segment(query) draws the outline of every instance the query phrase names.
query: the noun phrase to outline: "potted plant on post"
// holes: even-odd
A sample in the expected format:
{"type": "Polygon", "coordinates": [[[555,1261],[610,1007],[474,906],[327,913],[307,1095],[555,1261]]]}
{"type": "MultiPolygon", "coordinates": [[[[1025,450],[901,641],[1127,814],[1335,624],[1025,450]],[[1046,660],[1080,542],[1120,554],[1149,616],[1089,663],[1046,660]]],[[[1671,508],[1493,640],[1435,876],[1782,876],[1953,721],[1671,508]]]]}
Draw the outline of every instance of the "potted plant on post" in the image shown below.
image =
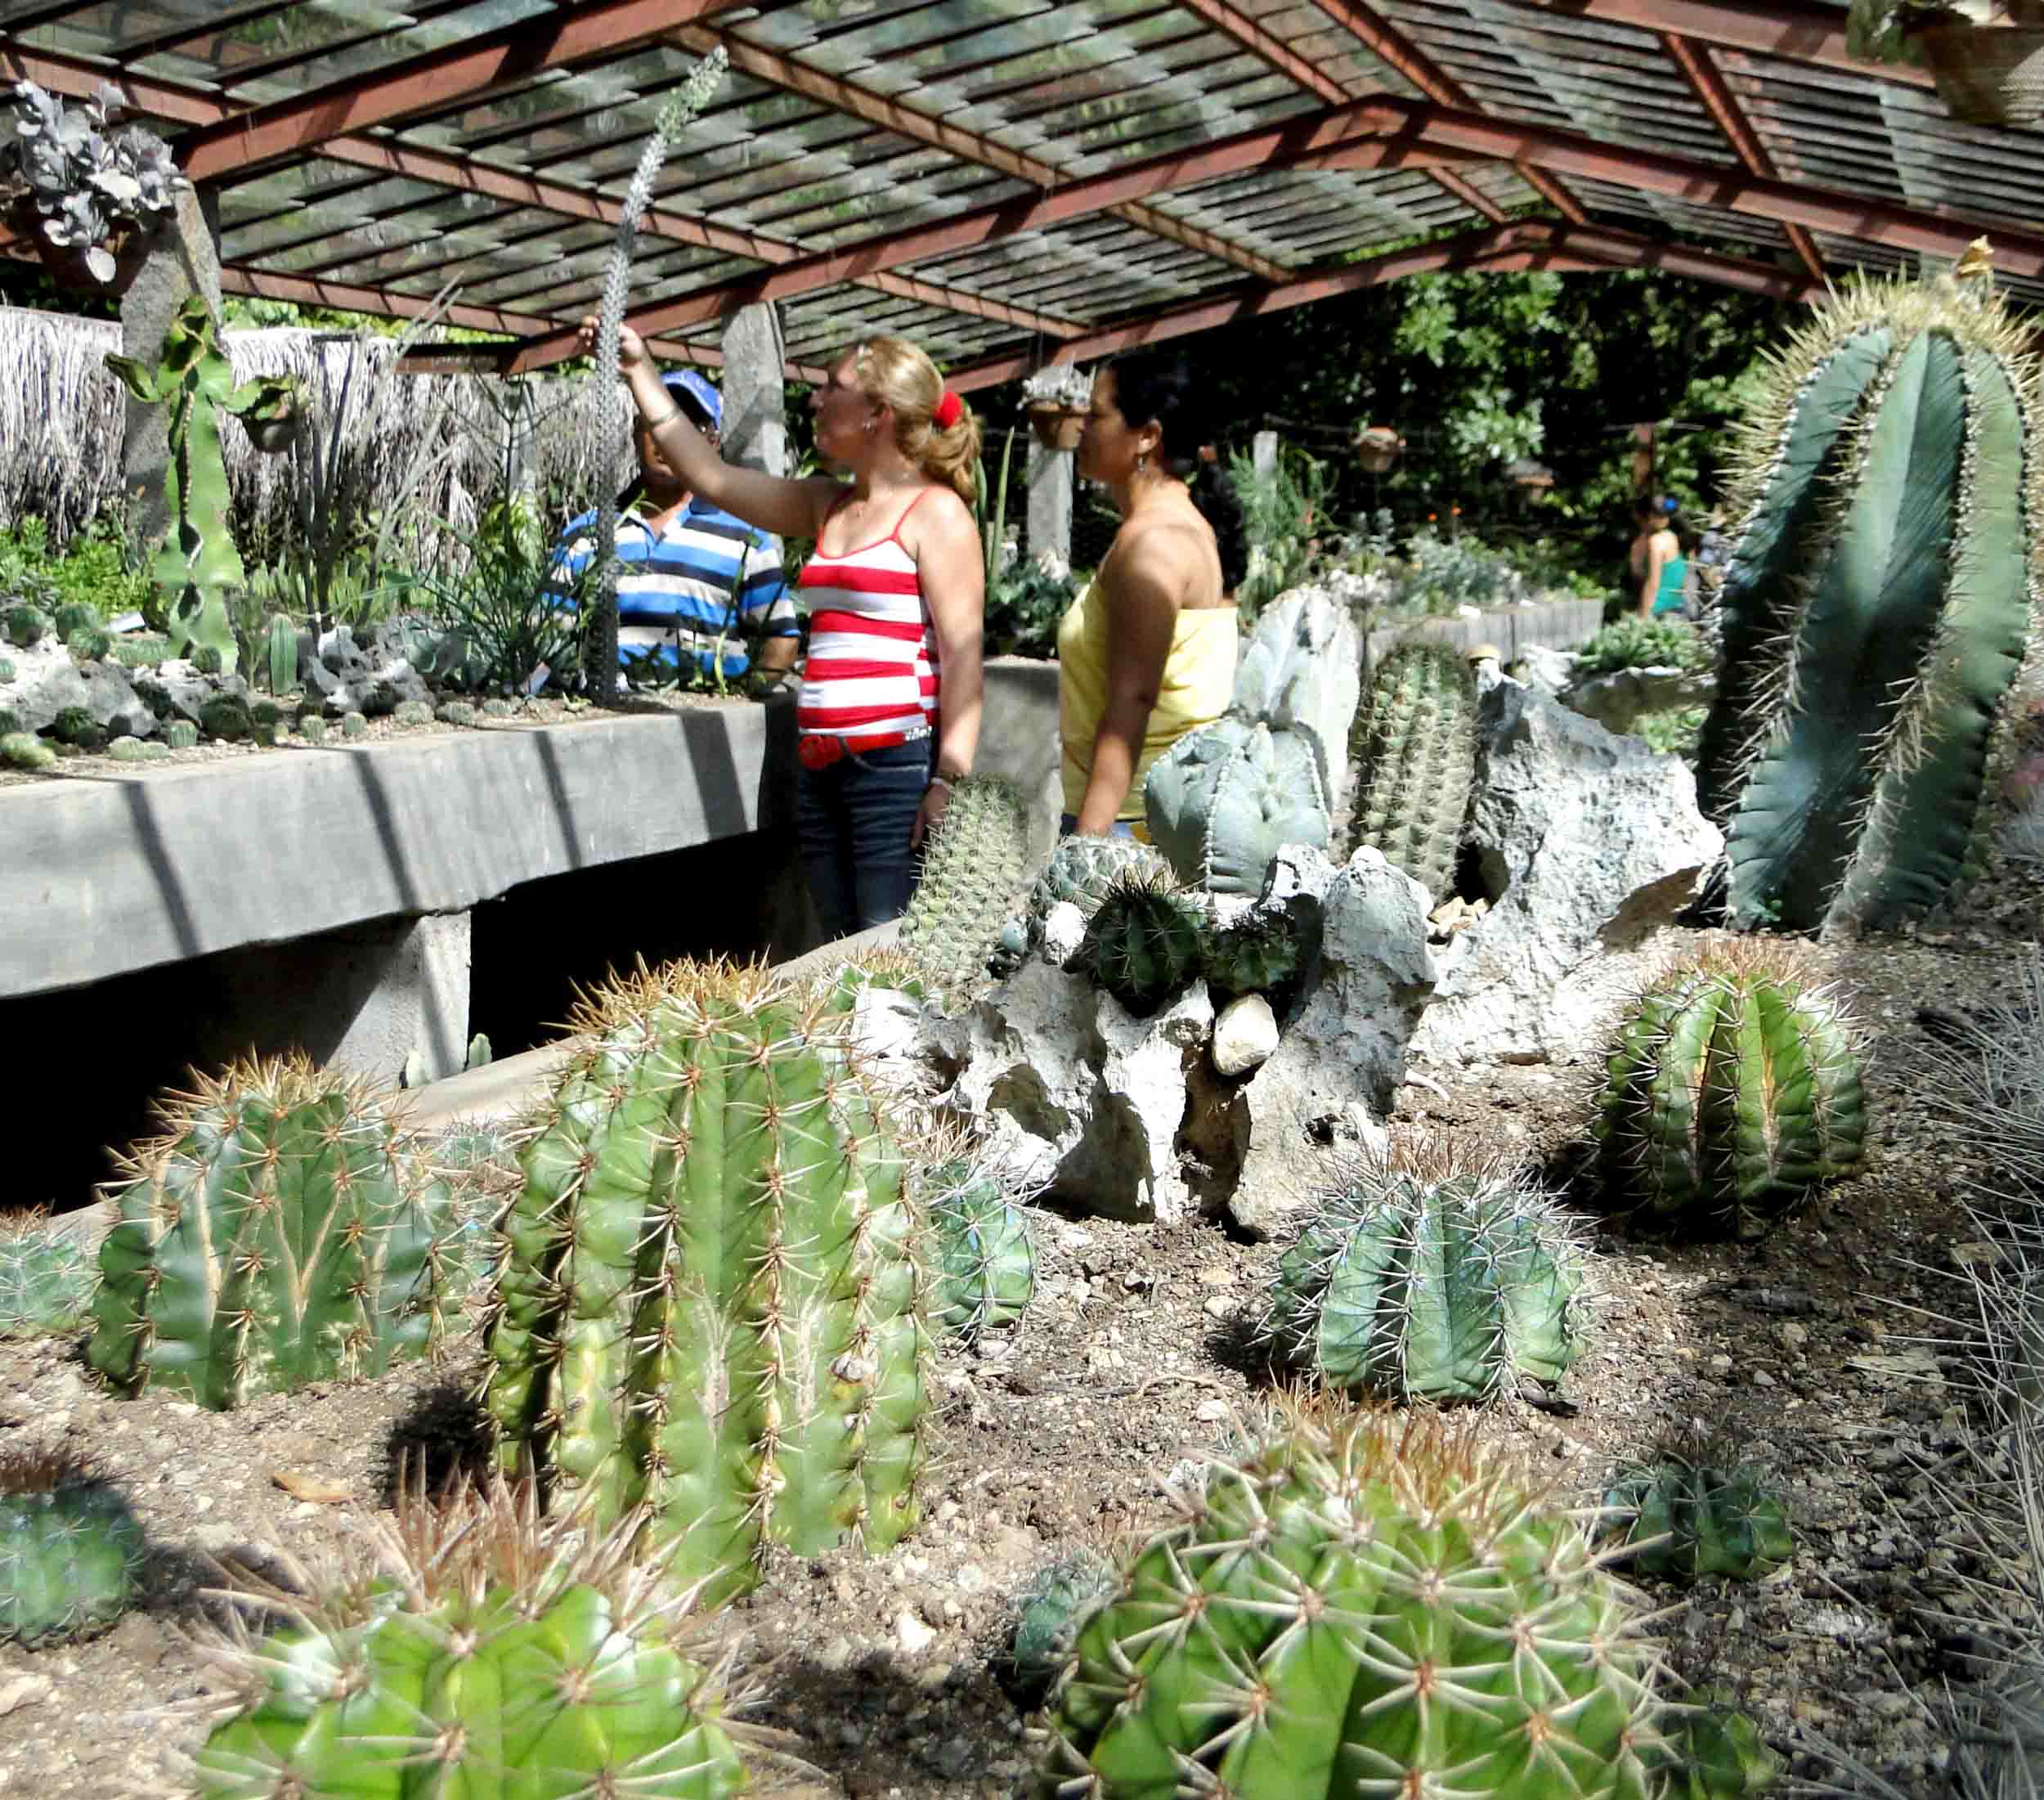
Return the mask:
{"type": "Polygon", "coordinates": [[[1393,427],[1373,425],[1359,429],[1352,444],[1365,471],[1378,474],[1388,469],[1405,446],[1403,438],[1393,427]]]}
{"type": "Polygon", "coordinates": [[[1930,71],[1948,114],[1964,123],[2033,126],[2044,124],[2044,0],[1851,0],[1848,17],[1848,45],[1853,55],[1871,61],[1917,63],[1930,71]]]}
{"type": "Polygon", "coordinates": [[[1052,364],[1024,379],[1024,406],[1038,442],[1045,448],[1069,451],[1077,449],[1090,404],[1092,375],[1069,364],[1052,364]]]}
{"type": "Polygon", "coordinates": [[[111,131],[110,116],[123,105],[118,91],[104,83],[93,99],[68,105],[30,82],[15,83],[4,125],[0,125],[0,196],[4,196],[7,222],[19,238],[32,242],[58,285],[119,294],[133,281],[157,227],[174,208],[178,174],[165,142],[141,126],[111,131]]]}

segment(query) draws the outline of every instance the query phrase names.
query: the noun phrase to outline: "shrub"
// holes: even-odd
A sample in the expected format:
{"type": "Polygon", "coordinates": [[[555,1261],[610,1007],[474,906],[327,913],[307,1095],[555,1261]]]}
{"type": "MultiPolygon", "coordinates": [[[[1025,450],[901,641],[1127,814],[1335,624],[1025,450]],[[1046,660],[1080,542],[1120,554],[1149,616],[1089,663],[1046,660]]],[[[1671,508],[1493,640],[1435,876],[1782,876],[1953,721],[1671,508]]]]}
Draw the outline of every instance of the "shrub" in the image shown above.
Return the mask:
{"type": "Polygon", "coordinates": [[[1670,667],[1697,671],[1709,667],[1713,660],[1710,648],[1695,628],[1685,622],[1665,618],[1648,622],[1634,617],[1620,620],[1598,631],[1577,654],[1572,673],[1577,680],[1627,668],[1670,667]]]}

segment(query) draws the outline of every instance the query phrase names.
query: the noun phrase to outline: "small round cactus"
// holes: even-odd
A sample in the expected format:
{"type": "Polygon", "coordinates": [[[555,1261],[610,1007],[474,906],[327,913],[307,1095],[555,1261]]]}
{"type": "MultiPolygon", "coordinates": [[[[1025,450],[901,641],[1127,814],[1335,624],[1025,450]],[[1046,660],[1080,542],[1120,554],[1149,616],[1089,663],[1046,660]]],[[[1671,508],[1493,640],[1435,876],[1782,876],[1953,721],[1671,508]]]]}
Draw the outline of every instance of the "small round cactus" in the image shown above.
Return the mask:
{"type": "Polygon", "coordinates": [[[146,1551],[142,1530],[120,1493],[67,1452],[18,1450],[0,1453],[0,1641],[12,1641],[30,1647],[90,1636],[112,1625],[134,1599],[146,1551]]]}
{"type": "Polygon", "coordinates": [[[195,671],[201,675],[218,676],[224,672],[224,660],[222,651],[216,646],[202,644],[193,648],[189,658],[195,671]]]}
{"type": "Polygon", "coordinates": [[[514,716],[517,710],[512,702],[501,698],[495,698],[486,700],[480,709],[484,716],[493,719],[504,719],[514,716]]]}
{"type": "Polygon", "coordinates": [[[164,737],[166,743],[171,750],[189,749],[197,743],[199,738],[199,727],[189,720],[179,718],[170,721],[164,726],[164,737]]]}
{"type": "Polygon", "coordinates": [[[439,707],[433,716],[441,722],[455,727],[473,726],[477,717],[474,707],[468,702],[459,701],[450,701],[439,707]]]}
{"type": "Polygon", "coordinates": [[[1114,878],[1088,922],[1074,965],[1137,1017],[1151,1015],[1199,976],[1206,953],[1207,927],[1200,902],[1171,874],[1129,872],[1114,878]]]}
{"type": "Polygon", "coordinates": [[[47,617],[39,608],[30,604],[20,603],[7,608],[0,618],[0,627],[8,642],[20,649],[29,649],[40,640],[50,627],[47,617]]]}
{"type": "Polygon", "coordinates": [[[1303,963],[1303,949],[1297,929],[1288,920],[1251,914],[1212,932],[1207,942],[1204,970],[1211,990],[1233,995],[1271,992],[1298,980],[1303,963]]]}
{"type": "Polygon", "coordinates": [[[52,1223],[47,1213],[38,1211],[0,1218],[0,1338],[31,1336],[68,1331],[81,1326],[97,1277],[94,1253],[76,1232],[52,1223]]]}
{"type": "Polygon", "coordinates": [[[148,746],[141,740],[131,735],[123,735],[114,738],[106,746],[108,754],[115,761],[125,762],[137,762],[146,760],[148,746]]]}
{"type": "Polygon", "coordinates": [[[392,717],[395,723],[401,726],[420,725],[433,723],[434,713],[430,704],[425,701],[409,700],[399,703],[393,710],[392,717]]]}
{"type": "Polygon", "coordinates": [[[88,601],[69,601],[59,605],[54,615],[55,634],[69,647],[78,632],[97,631],[103,622],[99,609],[88,601]]]}
{"type": "Polygon", "coordinates": [[[933,1241],[935,1276],[933,1319],[970,1344],[987,1330],[1019,1323],[1035,1291],[1035,1259],[1026,1217],[1009,1199],[998,1180],[979,1169],[970,1158],[960,1156],[939,1161],[917,1180],[917,1196],[925,1210],[933,1241]]]}
{"type": "Polygon", "coordinates": [[[302,716],[297,723],[300,737],[308,744],[316,746],[324,744],[327,735],[327,727],[325,720],[317,712],[309,712],[302,716]]]}
{"type": "Polygon", "coordinates": [[[92,747],[101,741],[100,728],[90,709],[83,706],[68,706],[59,710],[49,728],[50,734],[61,743],[83,747],[92,747]]]}
{"type": "Polygon", "coordinates": [[[1029,903],[1029,935],[1033,941],[1040,939],[1042,920],[1052,905],[1065,901],[1078,905],[1083,918],[1090,918],[1116,877],[1127,873],[1169,873],[1169,865],[1159,851],[1132,838],[1074,835],[1061,839],[1031,890],[1029,903]]]}
{"type": "Polygon", "coordinates": [[[366,736],[370,731],[369,720],[360,712],[350,712],[343,716],[341,723],[342,734],[344,738],[355,739],[366,736]]]}
{"type": "Polygon", "coordinates": [[[1695,1691],[1685,1703],[1663,1707],[1657,1722],[1665,1745],[1649,1757],[1650,1766],[1661,1776],[1663,1800],[1746,1800],[1770,1789],[1783,1771],[1783,1761],[1767,1746],[1753,1720],[1716,1690],[1695,1691]]]}
{"type": "Polygon", "coordinates": [[[1051,1689],[1070,1659],[1078,1630],[1093,1609],[1120,1588],[1120,1576],[1112,1563],[1096,1550],[1083,1548],[1056,1560],[1042,1570],[1020,1598],[1020,1612],[1006,1665],[1015,1690],[1024,1700],[1034,1700],[1051,1689]]]}
{"type": "Polygon", "coordinates": [[[0,682],[12,682],[16,678],[16,667],[11,659],[0,657],[0,682]]]}
{"type": "Polygon", "coordinates": [[[104,661],[112,654],[113,640],[110,634],[96,626],[78,628],[68,634],[65,639],[66,647],[74,658],[80,661],[104,661]]]}
{"type": "Polygon", "coordinates": [[[1663,1449],[1651,1465],[1624,1475],[1606,1494],[1607,1513],[1623,1520],[1624,1542],[1639,1546],[1626,1558],[1631,1567],[1644,1573],[1692,1579],[1710,1573],[1749,1580],[1764,1577],[1790,1560],[1794,1546],[1786,1507],[1757,1470],[1706,1447],[1663,1449]]]}
{"type": "Polygon", "coordinates": [[[200,707],[199,725],[205,735],[223,742],[240,742],[250,738],[254,728],[250,710],[246,702],[236,695],[221,694],[207,700],[200,707]]]}
{"type": "Polygon", "coordinates": [[[59,760],[55,751],[32,734],[17,731],[0,734],[0,765],[21,771],[38,772],[54,767],[59,760]]]}

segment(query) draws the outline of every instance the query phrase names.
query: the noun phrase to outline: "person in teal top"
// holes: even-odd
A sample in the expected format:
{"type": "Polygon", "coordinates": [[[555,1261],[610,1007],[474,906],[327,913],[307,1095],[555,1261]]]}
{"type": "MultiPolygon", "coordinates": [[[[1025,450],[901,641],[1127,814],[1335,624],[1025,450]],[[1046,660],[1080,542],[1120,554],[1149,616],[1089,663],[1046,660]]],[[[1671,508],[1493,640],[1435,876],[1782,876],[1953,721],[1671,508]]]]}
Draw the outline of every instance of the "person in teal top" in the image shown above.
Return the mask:
{"type": "Polygon", "coordinates": [[[1629,553],[1629,570],[1637,585],[1636,614],[1643,620],[1683,612],[1689,565],[1679,535],[1678,502],[1670,497],[1642,497],[1634,509],[1637,532],[1629,553]]]}

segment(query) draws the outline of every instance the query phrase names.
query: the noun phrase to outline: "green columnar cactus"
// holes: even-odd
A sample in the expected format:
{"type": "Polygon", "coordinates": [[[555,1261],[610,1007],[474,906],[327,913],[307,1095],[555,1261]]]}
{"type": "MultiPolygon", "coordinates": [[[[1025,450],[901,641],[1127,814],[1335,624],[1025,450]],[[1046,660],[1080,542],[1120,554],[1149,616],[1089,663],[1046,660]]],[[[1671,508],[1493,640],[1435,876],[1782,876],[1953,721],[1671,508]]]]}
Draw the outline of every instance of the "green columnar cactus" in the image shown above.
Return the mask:
{"type": "Polygon", "coordinates": [[[1288,920],[1253,913],[1208,933],[1203,969],[1211,990],[1235,995],[1274,991],[1296,980],[1302,971],[1304,949],[1297,931],[1288,920]]]}
{"type": "Polygon", "coordinates": [[[230,529],[231,496],[220,444],[220,420],[230,415],[242,422],[258,449],[282,449],[290,441],[265,429],[289,419],[298,402],[298,384],[290,378],[268,378],[242,385],[235,379],[221,330],[204,295],[195,294],[185,302],[167,331],[155,364],[109,352],[105,363],[138,402],[166,407],[170,454],[167,478],[168,509],[173,523],[156,558],[155,577],[172,597],[168,628],[173,650],[181,654],[193,644],[217,652],[222,670],[233,669],[239,649],[226,601],[228,590],[246,586],[246,576],[230,529]]]}
{"type": "Polygon", "coordinates": [[[1652,1465],[1623,1476],[1606,1495],[1605,1509],[1624,1530],[1625,1544],[1639,1546],[1627,1560],[1642,1573],[1692,1579],[1710,1573],[1750,1580],[1768,1575],[1792,1555],[1793,1542],[1786,1507],[1756,1470],[1710,1452],[1664,1448],[1652,1465]]]}
{"type": "Polygon", "coordinates": [[[1665,1745],[1648,1760],[1661,1777],[1663,1800],[1747,1800],[1772,1789],[1784,1769],[1783,1761],[1766,1745],[1753,1721],[1718,1691],[1706,1688],[1679,1705],[1665,1706],[1656,1721],[1665,1745]]]}
{"type": "Polygon", "coordinates": [[[119,1490],[92,1475],[87,1466],[65,1452],[25,1449],[0,1453],[0,1639],[30,1647],[90,1636],[113,1624],[135,1598],[146,1555],[145,1534],[119,1490]]]}
{"type": "Polygon", "coordinates": [[[436,1506],[407,1495],[395,1527],[373,1532],[374,1554],[304,1577],[311,1592],[288,1591],[237,1568],[238,1599],[262,1615],[289,1621],[262,1641],[231,1641],[213,1647],[243,1690],[196,1756],[193,1792],[199,1800],[274,1800],[344,1793],[354,1800],[424,1800],[425,1796],[518,1796],[520,1800],[595,1800],[601,1796],[723,1800],[746,1787],[719,1668],[702,1663],[701,1621],[684,1618],[654,1569],[634,1564],[622,1533],[586,1541],[577,1519],[543,1523],[527,1489],[465,1494],[436,1506]]]}
{"type": "Polygon", "coordinates": [[[1137,1017],[1151,1014],[1199,976],[1206,956],[1208,927],[1199,899],[1170,876],[1132,873],[1116,878],[1089,921],[1074,965],[1137,1017]]]}
{"type": "Polygon", "coordinates": [[[1497,1162],[1470,1162],[1440,1142],[1400,1144],[1385,1158],[1363,1163],[1351,1183],[1334,1192],[1283,1256],[1260,1331],[1282,1357],[1343,1389],[1374,1389],[1390,1398],[1481,1402],[1515,1376],[1555,1385],[1582,1349],[1586,1258],[1567,1214],[1545,1194],[1497,1162]]]}
{"type": "Polygon", "coordinates": [[[1014,1688],[1024,1699],[1033,1700],[1048,1691],[1070,1659],[1079,1628],[1096,1607],[1120,1589],[1120,1574],[1111,1562],[1096,1551],[1083,1548],[1054,1561],[1042,1570],[1020,1598],[1020,1613],[1006,1666],[1014,1688]]]}
{"type": "Polygon", "coordinates": [[[216,1411],[316,1380],[370,1376],[437,1348],[443,1335],[443,1241],[453,1226],[447,1192],[412,1178],[400,1153],[400,1134],[377,1102],[360,1087],[299,1062],[237,1065],[164,1106],[164,1135],[128,1160],[130,1178],[114,1196],[119,1216],[101,1245],[88,1362],[123,1392],[167,1387],[216,1411]]]}
{"type": "Polygon", "coordinates": [[[1255,896],[1261,891],[1270,862],[1286,843],[1325,847],[1329,841],[1329,801],[1317,741],[1311,735],[1231,715],[1181,738],[1153,765],[1145,787],[1145,815],[1150,837],[1182,880],[1213,893],[1255,896]]]}
{"type": "Polygon", "coordinates": [[[1246,1796],[1505,1795],[1521,1800],[1642,1800],[1652,1789],[1643,1758],[1654,1744],[1651,1658],[1635,1641],[1629,1604],[1571,1520],[1530,1498],[1510,1467],[1437,1419],[1362,1412],[1321,1425],[1303,1416],[1235,1465],[1217,1464],[1181,1523],[1155,1537],[1132,1560],[1118,1595],[1093,1612],[1078,1630],[1075,1659],[1051,1702],[1051,1742],[1038,1792],[1097,1800],[1160,1800],[1195,1791],[1246,1796]]]}
{"type": "Polygon", "coordinates": [[[32,1336],[75,1330],[86,1314],[96,1277],[93,1256],[77,1234],[53,1223],[45,1212],[32,1212],[0,1219],[0,1338],[32,1336]]]}
{"type": "Polygon", "coordinates": [[[933,1242],[934,1286],[931,1313],[935,1322],[968,1343],[975,1343],[987,1329],[1017,1324],[1033,1296],[1035,1284],[1035,1255],[1027,1217],[1009,1198],[999,1181],[961,1155],[937,1162],[915,1181],[916,1196],[926,1217],[933,1242]]]}
{"type": "Polygon", "coordinates": [[[199,727],[190,720],[178,719],[167,722],[164,730],[164,740],[171,750],[181,750],[192,747],[199,740],[199,727]]]}
{"type": "Polygon", "coordinates": [[[1705,810],[1726,827],[1730,916],[1741,926],[1770,921],[1795,931],[1856,923],[1878,927],[1944,903],[1979,869],[1989,832],[1993,770],[2010,752],[2016,674],[2038,647],[2040,523],[2044,522],[2044,400],[2026,326],[2009,316],[1989,287],[1983,257],[1963,276],[1930,284],[1864,282],[1833,298],[1775,361],[1768,401],[1746,428],[1732,505],[1744,522],[1718,602],[1723,625],[1719,690],[1699,744],[1699,789],[1705,810]]]}
{"type": "Polygon", "coordinates": [[[918,886],[900,926],[899,943],[926,969],[931,982],[953,1002],[969,999],[985,984],[987,961],[1004,922],[1015,913],[1029,880],[1028,806],[1017,786],[997,776],[970,776],[954,783],[944,815],[925,846],[918,886]]]}
{"type": "Polygon", "coordinates": [[[601,994],[576,1023],[588,1041],[563,1077],[524,1152],[525,1187],[504,1219],[509,1248],[486,1326],[486,1405],[507,1470],[531,1461],[557,1494],[588,1506],[599,1529],[646,1504],[652,1547],[681,1581],[704,1581],[715,1598],[750,1589],[769,1541],[813,1555],[850,1538],[885,1548],[913,1525],[926,1393],[926,1280],[903,1151],[822,1001],[779,990],[765,971],[679,963],[601,994]]]}
{"type": "Polygon", "coordinates": [[[0,765],[23,771],[35,772],[53,768],[59,760],[56,752],[31,734],[17,731],[0,734],[0,765]]]}
{"type": "Polygon", "coordinates": [[[1613,1192],[1632,1199],[1652,1223],[1690,1232],[1755,1237],[1820,1183],[1853,1173],[1860,1165],[1867,1124],[1854,1027],[1837,998],[1787,945],[1759,943],[1728,945],[1663,977],[1628,1010],[1606,1061],[1606,1078],[1592,1130],[1613,1192]]]}
{"type": "Polygon", "coordinates": [[[1363,759],[1362,786],[1355,806],[1356,846],[1374,847],[1440,901],[1453,892],[1458,849],[1474,784],[1477,755],[1477,694],[1472,671],[1461,652],[1445,644],[1416,639],[1395,647],[1383,659],[1372,685],[1363,759]]]}
{"type": "Polygon", "coordinates": [[[269,621],[265,640],[265,661],[267,675],[271,694],[281,696],[293,690],[298,684],[299,634],[294,622],[286,616],[276,615],[269,621]]]}

